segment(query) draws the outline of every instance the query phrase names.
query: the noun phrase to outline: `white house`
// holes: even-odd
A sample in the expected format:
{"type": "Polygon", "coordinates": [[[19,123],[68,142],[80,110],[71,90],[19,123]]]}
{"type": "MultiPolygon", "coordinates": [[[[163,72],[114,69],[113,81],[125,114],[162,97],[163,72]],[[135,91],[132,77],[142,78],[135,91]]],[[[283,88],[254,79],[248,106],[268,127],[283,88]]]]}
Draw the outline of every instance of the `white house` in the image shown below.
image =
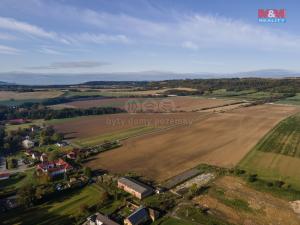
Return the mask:
{"type": "Polygon", "coordinates": [[[34,147],[34,142],[30,140],[27,139],[22,141],[22,146],[27,149],[34,147]]]}

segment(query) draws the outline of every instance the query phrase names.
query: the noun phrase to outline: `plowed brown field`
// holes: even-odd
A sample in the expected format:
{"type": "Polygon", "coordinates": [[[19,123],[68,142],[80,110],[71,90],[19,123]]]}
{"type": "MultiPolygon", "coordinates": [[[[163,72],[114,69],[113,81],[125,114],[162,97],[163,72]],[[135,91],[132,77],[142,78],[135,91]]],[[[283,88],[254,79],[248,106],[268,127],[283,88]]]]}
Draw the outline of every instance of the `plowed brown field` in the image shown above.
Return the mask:
{"type": "Polygon", "coordinates": [[[257,106],[236,109],[232,111],[224,113],[215,113],[205,117],[189,126],[183,126],[130,139],[124,142],[122,147],[98,155],[96,159],[87,163],[87,165],[95,169],[100,168],[115,172],[125,172],[132,171],[156,180],[161,181],[171,177],[195,166],[201,163],[206,163],[220,166],[229,167],[235,166],[263,136],[281,120],[299,110],[293,107],[274,105],[261,105],[257,106]]]}

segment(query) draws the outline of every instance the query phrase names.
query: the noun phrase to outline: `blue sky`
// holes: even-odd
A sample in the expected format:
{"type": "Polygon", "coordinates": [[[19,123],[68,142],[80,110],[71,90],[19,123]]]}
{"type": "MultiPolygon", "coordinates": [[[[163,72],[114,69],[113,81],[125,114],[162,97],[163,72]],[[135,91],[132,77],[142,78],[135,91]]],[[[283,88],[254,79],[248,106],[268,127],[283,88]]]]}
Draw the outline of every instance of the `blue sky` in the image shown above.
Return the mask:
{"type": "Polygon", "coordinates": [[[0,72],[23,71],[33,73],[89,73],[155,71],[170,71],[180,73],[191,73],[204,72],[229,73],[265,69],[283,69],[295,71],[300,71],[299,61],[300,57],[300,2],[296,0],[269,1],[263,0],[240,1],[232,0],[88,0],[0,0],[0,72]],[[257,18],[257,12],[259,8],[269,9],[276,8],[285,8],[287,13],[287,22],[282,24],[258,23],[257,18]]]}

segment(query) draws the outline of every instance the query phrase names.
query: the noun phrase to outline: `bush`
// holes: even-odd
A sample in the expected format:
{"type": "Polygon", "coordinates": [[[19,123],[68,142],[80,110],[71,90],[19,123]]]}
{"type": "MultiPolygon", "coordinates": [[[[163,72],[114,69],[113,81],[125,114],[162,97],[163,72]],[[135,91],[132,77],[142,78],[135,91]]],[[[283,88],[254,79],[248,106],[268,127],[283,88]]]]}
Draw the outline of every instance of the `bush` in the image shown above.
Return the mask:
{"type": "Polygon", "coordinates": [[[257,181],[257,174],[250,174],[248,178],[248,181],[252,183],[253,182],[257,181]]]}

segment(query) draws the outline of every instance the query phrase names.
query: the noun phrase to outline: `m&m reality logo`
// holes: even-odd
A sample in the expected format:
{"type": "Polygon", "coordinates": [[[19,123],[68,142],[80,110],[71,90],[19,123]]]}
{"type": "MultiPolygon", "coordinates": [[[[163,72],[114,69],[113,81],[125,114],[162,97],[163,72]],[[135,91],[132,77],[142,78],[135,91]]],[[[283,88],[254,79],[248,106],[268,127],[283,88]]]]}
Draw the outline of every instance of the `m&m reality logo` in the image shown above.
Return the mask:
{"type": "Polygon", "coordinates": [[[286,10],[284,9],[258,9],[258,21],[264,23],[285,23],[286,21],[286,10]]]}

